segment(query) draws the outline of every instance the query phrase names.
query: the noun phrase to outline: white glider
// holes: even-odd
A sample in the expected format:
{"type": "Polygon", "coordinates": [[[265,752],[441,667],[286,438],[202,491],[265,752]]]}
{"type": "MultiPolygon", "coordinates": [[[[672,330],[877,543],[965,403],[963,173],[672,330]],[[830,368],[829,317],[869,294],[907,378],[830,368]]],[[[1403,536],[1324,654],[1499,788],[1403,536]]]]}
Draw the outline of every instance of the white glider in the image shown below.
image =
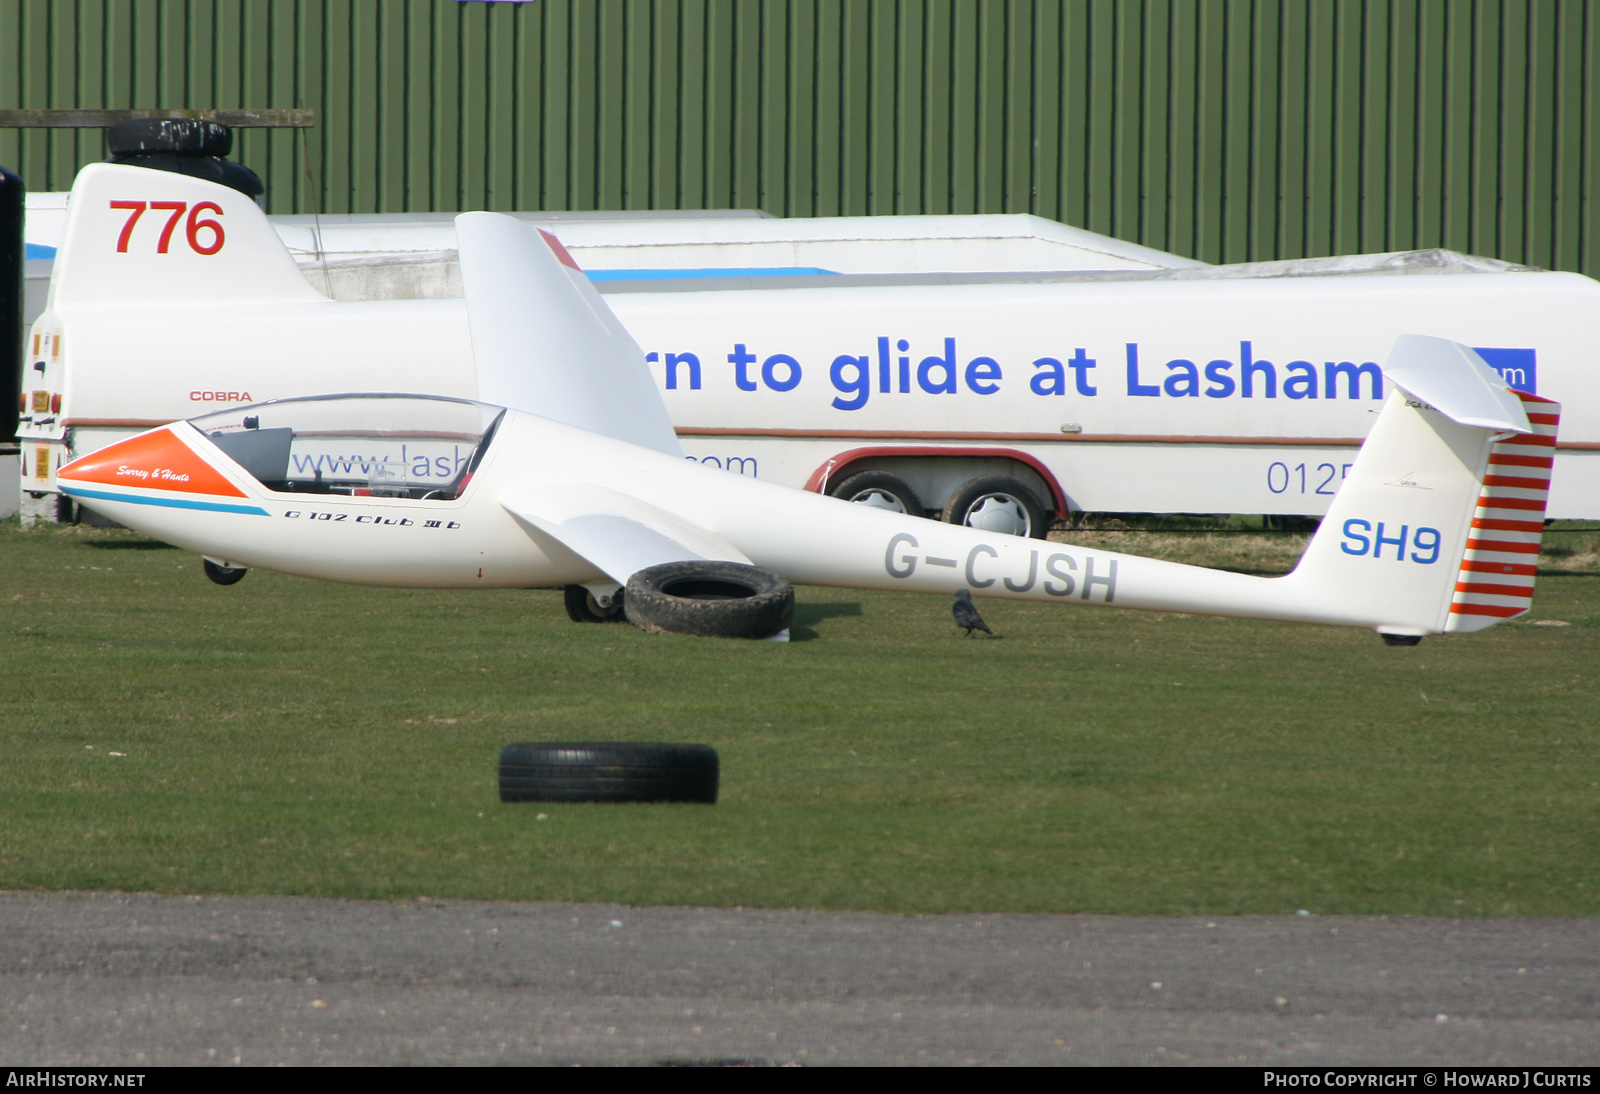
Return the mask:
{"type": "Polygon", "coordinates": [[[1396,343],[1385,370],[1392,392],[1318,531],[1292,574],[1263,578],[1000,534],[858,505],[738,476],[684,459],[642,353],[554,238],[507,216],[472,212],[456,219],[481,401],[386,393],[316,396],[237,407],[160,427],[78,459],[57,473],[63,491],[120,523],[205,556],[213,578],[228,583],[250,567],[352,583],[417,587],[568,587],[573,618],[614,617],[620,609],[645,629],[767,637],[785,630],[793,596],[774,610],[788,582],[982,596],[1374,628],[1395,644],[1412,644],[1425,634],[1477,630],[1529,610],[1560,407],[1511,389],[1469,349],[1441,339],[1407,335],[1396,343]]]}

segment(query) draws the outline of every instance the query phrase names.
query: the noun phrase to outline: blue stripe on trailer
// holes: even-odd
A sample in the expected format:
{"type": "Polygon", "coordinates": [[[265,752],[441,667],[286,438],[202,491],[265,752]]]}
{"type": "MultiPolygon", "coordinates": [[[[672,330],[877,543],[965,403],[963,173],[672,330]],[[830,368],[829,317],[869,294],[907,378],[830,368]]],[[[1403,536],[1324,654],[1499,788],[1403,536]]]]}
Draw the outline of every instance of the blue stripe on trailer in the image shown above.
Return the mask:
{"type": "Polygon", "coordinates": [[[761,267],[757,268],[705,268],[585,270],[590,282],[603,282],[625,280],[663,280],[741,277],[836,275],[836,271],[813,267],[761,267]]]}

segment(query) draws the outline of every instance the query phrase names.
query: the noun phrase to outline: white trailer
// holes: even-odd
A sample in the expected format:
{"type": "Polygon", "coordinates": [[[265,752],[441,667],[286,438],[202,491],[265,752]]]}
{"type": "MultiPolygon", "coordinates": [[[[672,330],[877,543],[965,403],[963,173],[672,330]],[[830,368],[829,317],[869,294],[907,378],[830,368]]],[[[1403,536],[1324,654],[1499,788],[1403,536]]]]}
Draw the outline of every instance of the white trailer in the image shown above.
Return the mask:
{"type": "Polygon", "coordinates": [[[1473,346],[1517,388],[1563,400],[1569,409],[1556,459],[1551,517],[1600,517],[1600,428],[1590,347],[1600,330],[1600,284],[1578,275],[1527,271],[1435,254],[1147,274],[1013,276],[999,282],[883,278],[836,288],[824,281],[686,293],[637,291],[608,298],[656,366],[673,419],[687,450],[702,460],[817,490],[969,516],[974,505],[1055,510],[1322,515],[1387,390],[1380,363],[1399,334],[1427,330],[1473,346]]]}
{"type": "MultiPolygon", "coordinates": [[[[820,250],[769,251],[781,225],[794,236],[840,234],[839,225],[754,218],[688,218],[648,224],[648,247],[698,232],[709,251],[609,252],[612,272],[677,267],[700,275],[786,263],[786,276],[623,277],[600,285],[614,311],[646,352],[689,457],[740,474],[1034,536],[1071,511],[1323,514],[1387,390],[1379,363],[1400,333],[1429,333],[1473,346],[1515,386],[1566,403],[1548,516],[1600,518],[1600,420],[1590,355],[1600,324],[1600,284],[1579,275],[1538,271],[1438,252],[1209,268],[1081,232],[1032,246],[1059,268],[984,272],[977,260],[954,272],[792,273],[821,267],[820,250]],[[724,237],[733,221],[765,233],[744,256],[724,237]]],[[[96,165],[80,176],[47,311],[36,325],[23,421],[25,491],[52,493],[59,463],[155,425],[233,403],[346,390],[403,390],[469,397],[476,395],[465,306],[451,291],[452,256],[429,236],[406,259],[346,245],[343,260],[323,261],[300,269],[275,230],[246,197],[173,175],[96,165]],[[186,221],[161,253],[155,217],[117,249],[132,200],[218,204],[228,251],[186,253],[186,221]],[[430,266],[420,299],[347,299],[391,294],[405,266],[430,266]],[[104,278],[114,278],[125,304],[104,306],[104,278]],[[198,293],[207,303],[169,303],[198,293]]],[[[892,250],[884,235],[916,233],[899,224],[861,232],[836,255],[892,250]]],[[[921,245],[926,260],[955,266],[956,247],[921,245]]]]}
{"type": "MultiPolygon", "coordinates": [[[[758,276],[802,272],[865,274],[886,273],[1168,269],[1205,266],[1198,261],[1025,214],[778,218],[757,210],[636,210],[513,213],[519,219],[559,231],[563,244],[595,281],[647,274],[671,277],[726,275],[731,272],[758,276]]],[[[455,266],[455,213],[272,215],[266,219],[300,262],[436,258],[455,266]]],[[[29,259],[53,256],[66,238],[69,193],[31,193],[27,195],[26,237],[29,259]]],[[[451,271],[455,288],[448,295],[461,296],[457,269],[451,271]]]]}

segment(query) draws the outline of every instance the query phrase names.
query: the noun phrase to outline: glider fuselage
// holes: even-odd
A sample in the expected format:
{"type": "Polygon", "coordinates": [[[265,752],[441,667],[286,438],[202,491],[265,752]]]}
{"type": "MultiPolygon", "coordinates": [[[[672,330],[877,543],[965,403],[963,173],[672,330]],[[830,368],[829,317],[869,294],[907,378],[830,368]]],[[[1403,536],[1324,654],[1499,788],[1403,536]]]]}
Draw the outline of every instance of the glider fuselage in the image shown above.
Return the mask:
{"type": "MultiPolygon", "coordinates": [[[[954,526],[764,483],[517,411],[507,411],[454,400],[416,399],[416,403],[476,408],[487,427],[479,439],[460,429],[307,429],[307,449],[278,454],[299,477],[261,480],[245,468],[260,457],[231,458],[219,444],[240,452],[239,442],[202,431],[220,417],[170,425],[100,451],[64,472],[63,487],[114,519],[229,566],[257,568],[347,583],[436,588],[540,587],[606,583],[608,574],[563,538],[560,510],[608,509],[670,539],[679,528],[701,529],[719,545],[684,554],[750,562],[806,584],[947,593],[967,587],[982,596],[1372,626],[1377,622],[1335,583],[1312,588],[1295,576],[1267,579],[954,526]],[[361,452],[340,450],[329,460],[327,446],[350,448],[358,436],[368,442],[361,452]],[[365,474],[361,481],[333,479],[334,473],[365,474]],[[562,498],[546,492],[558,483],[562,498]]],[[[224,412],[240,419],[323,400],[311,399],[224,412]]],[[[1401,561],[1423,571],[1432,563],[1401,561]]]]}

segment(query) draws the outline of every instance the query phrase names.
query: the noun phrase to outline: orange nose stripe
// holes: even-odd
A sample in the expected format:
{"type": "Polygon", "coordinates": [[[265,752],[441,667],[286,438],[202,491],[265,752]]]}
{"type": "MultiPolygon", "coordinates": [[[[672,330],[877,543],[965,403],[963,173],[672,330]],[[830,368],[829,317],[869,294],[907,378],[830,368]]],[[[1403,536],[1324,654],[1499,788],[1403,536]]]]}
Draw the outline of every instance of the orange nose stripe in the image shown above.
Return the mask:
{"type": "Polygon", "coordinates": [[[56,478],[80,482],[175,491],[188,493],[242,497],[247,496],[194,452],[167,427],[131,438],[85,456],[61,468],[56,478]]]}

